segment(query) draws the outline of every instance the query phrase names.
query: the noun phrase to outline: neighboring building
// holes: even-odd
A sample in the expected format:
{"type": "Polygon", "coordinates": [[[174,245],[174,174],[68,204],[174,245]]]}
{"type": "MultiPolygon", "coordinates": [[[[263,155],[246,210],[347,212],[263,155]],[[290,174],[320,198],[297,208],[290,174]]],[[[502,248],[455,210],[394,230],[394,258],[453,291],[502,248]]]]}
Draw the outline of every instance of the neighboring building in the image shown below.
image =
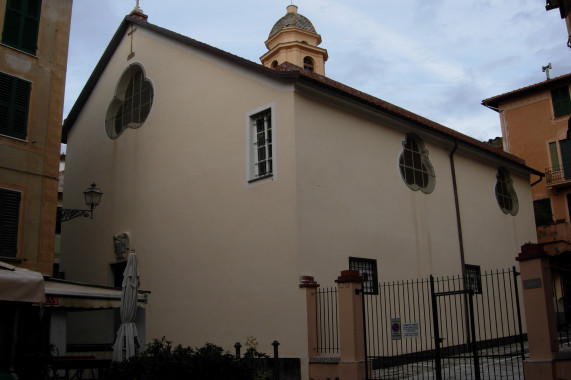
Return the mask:
{"type": "MultiPolygon", "coordinates": [[[[482,271],[516,265],[515,257],[523,243],[536,240],[530,182],[542,175],[516,157],[391,104],[351,88],[317,73],[318,59],[312,55],[314,70],[304,69],[305,53],[292,58],[262,60],[274,70],[149,23],[139,11],[123,20],[63,125],[63,142],[67,143],[64,206],[78,203],[85,184],[95,181],[106,196],[93,219],[63,224],[61,266],[68,279],[111,286],[125,256],[113,246],[124,237],[137,252],[141,285],[154,293],[146,315],[147,337],[166,337],[177,343],[198,346],[210,341],[231,350],[235,342],[254,335],[264,351],[273,339],[280,341],[280,356],[300,357],[307,366],[307,326],[305,290],[299,289],[299,275],[312,275],[324,286],[332,284],[342,269],[358,268],[373,281],[462,273],[464,264],[480,265],[482,271]]],[[[294,26],[276,23],[268,42],[286,32],[296,35],[308,34],[306,42],[315,49],[315,28],[294,26]]],[[[288,8],[296,20],[307,20],[288,8]]],[[[104,333],[90,339],[106,339],[104,333]]]]}
{"type": "Polygon", "coordinates": [[[553,265],[562,269],[561,274],[556,276],[559,282],[559,311],[567,310],[567,315],[571,318],[571,277],[568,273],[571,269],[571,124],[571,98],[570,94],[571,74],[568,74],[483,100],[482,104],[499,113],[501,122],[503,142],[505,151],[524,158],[529,166],[545,171],[545,180],[532,183],[532,191],[538,242],[542,244],[547,252],[555,256],[552,260],[553,265]]]}
{"type": "Polygon", "coordinates": [[[61,252],[61,231],[62,215],[63,193],[64,177],[65,163],[65,159],[66,155],[62,153],[60,156],[59,168],[58,181],[58,199],[56,220],[55,239],[54,257],[53,264],[53,276],[57,278],[64,278],[65,273],[60,273],[59,268],[59,260],[61,252]]]}
{"type": "Polygon", "coordinates": [[[53,262],[58,186],[58,175],[65,80],[72,5],[72,0],[0,0],[0,26],[2,30],[2,38],[0,46],[0,260],[51,275],[53,262]]]}
{"type": "Polygon", "coordinates": [[[569,36],[567,42],[567,46],[571,49],[571,20],[569,16],[571,11],[571,0],[546,0],[546,9],[547,11],[555,9],[559,9],[560,13],[562,19],[564,19],[566,24],[569,36]]]}

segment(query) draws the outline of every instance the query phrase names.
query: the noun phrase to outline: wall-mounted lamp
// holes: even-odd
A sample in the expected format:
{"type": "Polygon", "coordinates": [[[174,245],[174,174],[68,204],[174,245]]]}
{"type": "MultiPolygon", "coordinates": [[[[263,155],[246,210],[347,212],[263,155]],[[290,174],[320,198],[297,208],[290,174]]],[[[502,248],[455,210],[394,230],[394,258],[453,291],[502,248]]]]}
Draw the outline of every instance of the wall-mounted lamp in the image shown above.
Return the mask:
{"type": "Polygon", "coordinates": [[[95,182],[83,192],[85,199],[85,203],[89,208],[88,210],[70,209],[61,209],[61,221],[64,222],[81,216],[86,217],[90,217],[91,220],[93,216],[93,209],[99,205],[101,198],[103,194],[99,188],[97,188],[95,182]]]}

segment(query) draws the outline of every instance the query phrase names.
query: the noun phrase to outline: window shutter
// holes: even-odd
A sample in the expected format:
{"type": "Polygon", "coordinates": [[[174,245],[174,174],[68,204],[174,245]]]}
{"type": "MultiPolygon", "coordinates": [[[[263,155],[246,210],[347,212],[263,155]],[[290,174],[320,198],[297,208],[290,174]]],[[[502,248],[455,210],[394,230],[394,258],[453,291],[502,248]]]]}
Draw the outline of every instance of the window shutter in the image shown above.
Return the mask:
{"type": "Polygon", "coordinates": [[[41,8],[41,0],[8,0],[6,8],[4,27],[2,38],[2,42],[7,45],[11,46],[31,54],[36,54],[41,8]]]}
{"type": "Polygon", "coordinates": [[[7,257],[16,257],[17,251],[18,228],[21,194],[18,192],[8,190],[0,189],[0,256],[7,257]]]}
{"type": "Polygon", "coordinates": [[[2,37],[2,41],[5,45],[17,47],[19,38],[19,32],[21,29],[21,18],[19,10],[11,8],[11,6],[15,1],[9,1],[7,6],[5,15],[4,28],[2,37]]]}
{"type": "Polygon", "coordinates": [[[21,45],[22,50],[30,53],[35,54],[37,50],[37,44],[39,28],[40,16],[41,4],[41,0],[28,0],[28,6],[27,11],[24,17],[21,45]]]}
{"type": "Polygon", "coordinates": [[[556,89],[551,90],[552,102],[553,103],[554,115],[555,118],[571,114],[571,99],[568,86],[564,86],[556,89]]]}
{"type": "Polygon", "coordinates": [[[22,139],[25,139],[27,135],[27,126],[28,112],[31,88],[31,83],[29,82],[6,74],[0,73],[0,134],[6,135],[22,139]]]}

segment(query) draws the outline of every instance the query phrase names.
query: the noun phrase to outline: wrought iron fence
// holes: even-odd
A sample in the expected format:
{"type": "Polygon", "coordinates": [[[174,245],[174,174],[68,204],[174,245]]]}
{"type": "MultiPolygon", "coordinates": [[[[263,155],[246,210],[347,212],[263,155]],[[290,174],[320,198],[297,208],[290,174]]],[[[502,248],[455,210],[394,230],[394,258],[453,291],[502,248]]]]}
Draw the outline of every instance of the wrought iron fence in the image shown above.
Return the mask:
{"type": "Polygon", "coordinates": [[[338,291],[336,287],[330,288],[320,288],[316,289],[316,318],[317,336],[316,349],[318,353],[335,355],[339,353],[338,303],[338,291]]]}
{"type": "Polygon", "coordinates": [[[434,357],[434,333],[432,325],[430,290],[430,279],[385,282],[379,284],[379,295],[364,295],[364,318],[366,334],[366,344],[368,368],[368,373],[374,378],[396,378],[417,374],[421,379],[426,372],[426,378],[432,378],[425,370],[426,366],[434,366],[431,362],[434,357]],[[415,339],[409,339],[411,335],[415,335],[415,339]]]}
{"type": "Polygon", "coordinates": [[[552,285],[555,309],[557,331],[558,335],[557,338],[559,346],[564,347],[571,347],[571,293],[571,274],[567,268],[559,268],[551,267],[552,279],[552,285]]]}
{"type": "Polygon", "coordinates": [[[465,279],[460,276],[380,283],[378,295],[364,295],[364,313],[367,365],[367,374],[370,379],[489,379],[500,378],[523,379],[524,336],[519,309],[520,299],[517,278],[518,273],[513,269],[494,271],[476,276],[472,273],[465,279]]]}
{"type": "Polygon", "coordinates": [[[563,164],[548,168],[545,169],[546,180],[548,185],[552,185],[566,181],[571,179],[570,169],[571,167],[571,162],[563,164]]]}

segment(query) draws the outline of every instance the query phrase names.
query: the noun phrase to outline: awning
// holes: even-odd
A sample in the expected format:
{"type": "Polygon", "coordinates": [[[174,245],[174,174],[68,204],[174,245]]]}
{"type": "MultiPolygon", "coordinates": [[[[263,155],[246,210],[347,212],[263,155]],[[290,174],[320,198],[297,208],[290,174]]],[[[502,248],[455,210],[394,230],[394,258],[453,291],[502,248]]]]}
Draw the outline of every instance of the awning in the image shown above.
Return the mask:
{"type": "Polygon", "coordinates": [[[41,273],[19,268],[0,261],[0,301],[31,302],[43,303],[45,300],[45,290],[43,277],[41,273]]]}
{"type": "MultiPolygon", "coordinates": [[[[60,307],[85,309],[120,308],[121,288],[106,287],[50,278],[44,278],[41,273],[13,266],[0,261],[0,301],[27,302],[39,304],[44,304],[49,307],[60,307]]],[[[148,291],[139,290],[137,306],[142,307],[146,306],[148,291]]]]}
{"type": "MultiPolygon", "coordinates": [[[[46,306],[51,307],[82,308],[120,308],[121,288],[105,287],[54,279],[46,279],[45,284],[46,306]]],[[[141,291],[138,295],[138,306],[144,307],[147,301],[147,292],[141,291]]]]}

